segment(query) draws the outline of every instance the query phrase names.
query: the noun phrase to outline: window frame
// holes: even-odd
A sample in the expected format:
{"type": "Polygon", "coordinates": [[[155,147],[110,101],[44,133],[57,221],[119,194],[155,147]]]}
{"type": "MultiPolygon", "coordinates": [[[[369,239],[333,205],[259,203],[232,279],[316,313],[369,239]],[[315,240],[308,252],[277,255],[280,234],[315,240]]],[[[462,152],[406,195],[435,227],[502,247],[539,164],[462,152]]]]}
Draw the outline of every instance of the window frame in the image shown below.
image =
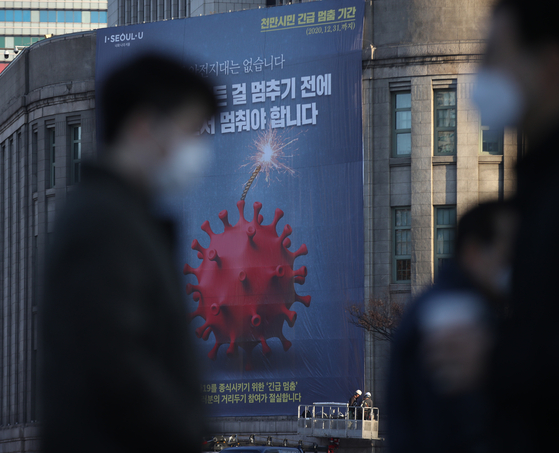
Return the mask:
{"type": "Polygon", "coordinates": [[[411,124],[412,107],[411,104],[411,90],[406,90],[404,91],[396,91],[392,92],[392,129],[391,127],[392,135],[392,157],[407,157],[411,156],[412,151],[411,144],[411,131],[412,133],[411,124]],[[410,152],[407,154],[397,154],[397,137],[401,134],[410,134],[410,152]],[[397,112],[410,111],[410,129],[397,129],[397,112]],[[410,108],[397,108],[397,95],[408,94],[410,95],[410,108]]]}
{"type": "Polygon", "coordinates": [[[500,128],[499,130],[493,129],[489,126],[484,126],[480,117],[480,125],[479,148],[479,154],[484,155],[491,155],[502,156],[504,153],[504,128],[500,128]],[[499,132],[498,149],[496,152],[488,151],[483,151],[483,135],[485,131],[494,131],[499,132]]]}
{"type": "Polygon", "coordinates": [[[81,123],[75,123],[73,124],[69,124],[69,148],[70,154],[69,158],[70,170],[70,184],[78,184],[81,180],[81,165],[83,157],[82,138],[83,131],[81,123]],[[75,147],[77,144],[79,147],[79,156],[77,159],[75,156],[75,147]],[[74,131],[79,128],[79,137],[76,141],[74,131]],[[75,170],[77,165],[77,171],[75,170]]]}
{"type": "Polygon", "coordinates": [[[400,206],[392,208],[392,281],[395,283],[411,283],[411,221],[411,206],[400,206]],[[397,230],[407,230],[410,232],[409,247],[410,247],[409,254],[397,254],[397,241],[396,243],[397,230]],[[410,278],[408,279],[398,279],[398,260],[409,260],[410,278]],[[409,225],[403,225],[397,226],[396,221],[397,211],[404,211],[408,211],[409,221],[409,225]]]}
{"type": "Polygon", "coordinates": [[[437,88],[433,90],[433,129],[434,133],[433,138],[433,156],[457,156],[457,107],[458,101],[456,88],[452,87],[450,88],[437,88]],[[438,152],[438,132],[448,132],[454,132],[454,143],[453,152],[449,153],[438,152]],[[437,113],[441,110],[452,110],[453,108],[455,112],[455,125],[452,127],[439,127],[437,124],[437,113]],[[443,93],[446,92],[452,92],[455,96],[455,101],[454,106],[449,106],[437,107],[436,97],[437,99],[437,93],[443,93]]]}
{"type": "Polygon", "coordinates": [[[46,137],[47,159],[47,188],[54,188],[56,181],[56,130],[53,124],[46,127],[46,137]]]}
{"type": "Polygon", "coordinates": [[[457,214],[456,205],[442,205],[440,206],[435,206],[434,213],[434,223],[433,221],[434,229],[434,273],[436,278],[440,271],[439,259],[449,260],[454,254],[454,242],[456,237],[457,225],[457,214]],[[438,253],[437,243],[438,241],[438,230],[452,229],[454,233],[453,237],[449,239],[450,247],[449,253],[438,253]],[[454,210],[454,224],[438,224],[438,214],[440,210],[454,210]]]}
{"type": "Polygon", "coordinates": [[[32,191],[33,193],[37,191],[37,162],[39,143],[39,137],[37,125],[36,124],[32,126],[31,148],[32,158],[31,156],[32,178],[32,191]]]}

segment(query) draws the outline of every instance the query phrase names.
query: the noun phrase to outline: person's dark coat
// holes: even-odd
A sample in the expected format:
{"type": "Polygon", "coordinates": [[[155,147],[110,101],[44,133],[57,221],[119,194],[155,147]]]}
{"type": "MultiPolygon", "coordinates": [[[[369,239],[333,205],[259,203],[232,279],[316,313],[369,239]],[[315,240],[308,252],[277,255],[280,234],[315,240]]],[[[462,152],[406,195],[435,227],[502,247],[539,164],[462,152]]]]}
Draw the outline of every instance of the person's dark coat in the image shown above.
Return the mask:
{"type": "Polygon", "coordinates": [[[453,297],[457,294],[477,294],[476,289],[453,262],[442,270],[434,285],[409,304],[405,311],[391,346],[391,351],[387,397],[388,421],[388,439],[391,453],[462,453],[478,451],[487,439],[484,429],[484,417],[488,416],[488,409],[483,398],[477,392],[452,396],[442,395],[425,369],[420,347],[422,336],[420,318],[425,307],[432,301],[440,298],[453,297]]]}
{"type": "Polygon", "coordinates": [[[54,242],[47,256],[44,299],[40,308],[41,323],[42,403],[42,452],[49,453],[196,451],[200,450],[202,431],[201,402],[194,355],[188,335],[186,313],[173,252],[174,243],[172,225],[152,215],[147,197],[116,175],[101,167],[83,165],[83,180],[70,197],[67,207],[58,219],[54,242]]]}
{"type": "Polygon", "coordinates": [[[559,293],[557,282],[559,271],[559,155],[558,151],[559,135],[559,131],[551,134],[519,162],[517,169],[517,192],[516,201],[520,216],[520,224],[513,268],[512,295],[509,319],[503,326],[492,364],[493,385],[492,390],[499,412],[495,451],[518,452],[543,451],[555,442],[555,433],[559,424],[559,385],[559,293]]]}

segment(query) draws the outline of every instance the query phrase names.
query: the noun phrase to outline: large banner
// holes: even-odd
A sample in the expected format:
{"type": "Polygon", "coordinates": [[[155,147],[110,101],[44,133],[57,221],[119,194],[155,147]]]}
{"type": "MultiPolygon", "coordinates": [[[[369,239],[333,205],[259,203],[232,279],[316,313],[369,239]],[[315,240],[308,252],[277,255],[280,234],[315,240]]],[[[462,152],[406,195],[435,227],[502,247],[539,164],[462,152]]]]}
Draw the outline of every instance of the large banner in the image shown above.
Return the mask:
{"type": "Polygon", "coordinates": [[[147,50],[170,53],[190,63],[194,70],[213,81],[221,111],[205,125],[200,134],[211,138],[216,152],[211,166],[193,190],[174,202],[182,215],[181,240],[188,308],[204,374],[203,397],[211,416],[261,415],[296,415],[297,405],[321,401],[346,402],[356,388],[363,388],[364,362],[363,333],[348,322],[345,306],[363,301],[363,177],[361,91],[361,59],[364,0],[327,0],[316,2],[123,27],[97,30],[97,82],[124,59],[147,50]]]}

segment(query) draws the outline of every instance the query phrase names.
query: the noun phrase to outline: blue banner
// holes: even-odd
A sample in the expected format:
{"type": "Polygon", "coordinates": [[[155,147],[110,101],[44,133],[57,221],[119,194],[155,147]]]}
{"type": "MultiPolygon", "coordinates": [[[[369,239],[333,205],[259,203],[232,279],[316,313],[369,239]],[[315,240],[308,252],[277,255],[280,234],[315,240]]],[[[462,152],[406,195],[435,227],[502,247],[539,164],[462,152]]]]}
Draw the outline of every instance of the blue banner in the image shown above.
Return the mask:
{"type": "Polygon", "coordinates": [[[185,220],[181,229],[182,261],[192,329],[202,353],[200,360],[204,371],[203,397],[211,416],[260,415],[296,415],[297,405],[321,401],[347,401],[355,389],[364,385],[364,333],[349,323],[344,308],[351,303],[362,304],[364,276],[363,229],[363,172],[361,94],[361,59],[364,0],[326,0],[295,5],[97,30],[97,82],[127,57],[147,51],[171,53],[191,63],[194,70],[213,81],[221,110],[200,132],[213,140],[215,155],[212,165],[195,188],[185,198],[175,201],[185,220]]]}

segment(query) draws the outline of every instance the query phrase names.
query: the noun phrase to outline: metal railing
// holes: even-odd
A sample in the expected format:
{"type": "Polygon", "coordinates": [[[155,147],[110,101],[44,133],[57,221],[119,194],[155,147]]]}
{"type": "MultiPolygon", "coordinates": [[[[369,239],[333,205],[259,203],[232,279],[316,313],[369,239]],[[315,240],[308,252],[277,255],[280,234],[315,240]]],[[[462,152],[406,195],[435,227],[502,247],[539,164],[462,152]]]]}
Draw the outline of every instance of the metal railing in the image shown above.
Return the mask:
{"type": "Polygon", "coordinates": [[[338,403],[329,402],[325,403],[314,403],[310,405],[298,405],[298,434],[317,437],[357,438],[368,439],[378,439],[379,411],[377,407],[368,408],[356,407],[351,407],[346,403],[338,403]]]}

